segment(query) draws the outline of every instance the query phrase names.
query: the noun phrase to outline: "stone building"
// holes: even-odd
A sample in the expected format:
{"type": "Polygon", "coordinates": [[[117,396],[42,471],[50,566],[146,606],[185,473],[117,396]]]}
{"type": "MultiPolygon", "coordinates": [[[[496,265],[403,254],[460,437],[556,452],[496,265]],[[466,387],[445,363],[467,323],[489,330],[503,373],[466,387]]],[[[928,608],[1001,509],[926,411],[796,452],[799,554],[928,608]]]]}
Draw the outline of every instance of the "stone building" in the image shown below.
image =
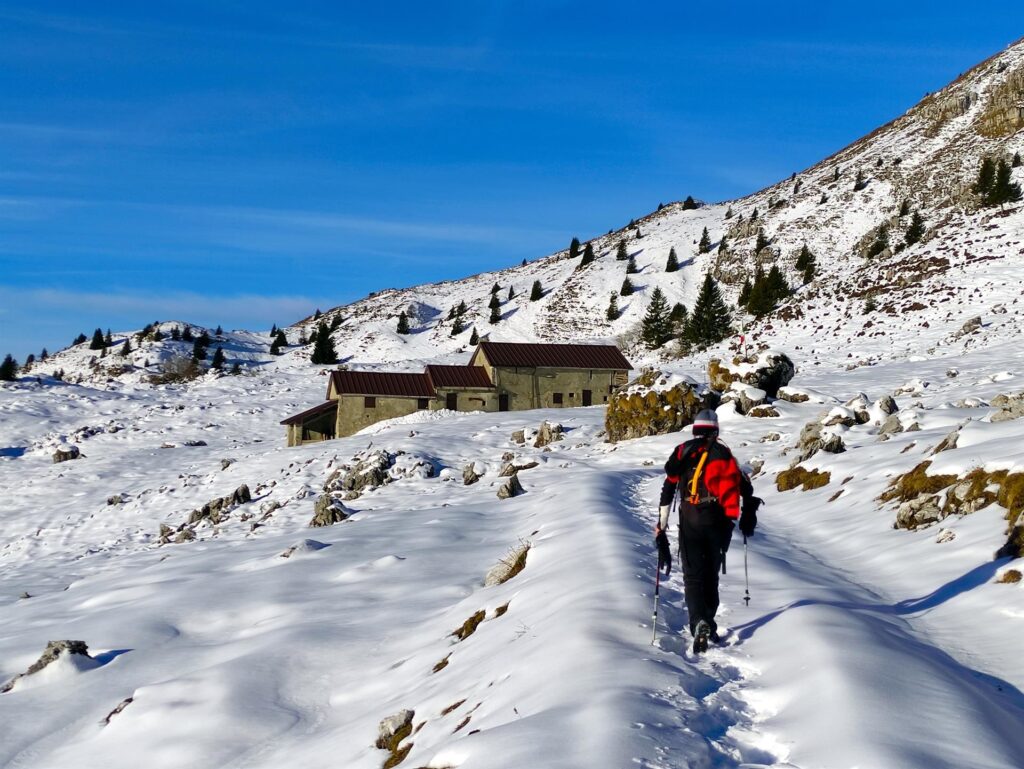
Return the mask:
{"type": "Polygon", "coordinates": [[[331,373],[326,402],[284,420],[289,446],[352,435],[368,425],[383,420],[410,414],[418,410],[499,411],[586,406],[606,403],[615,389],[626,384],[631,366],[616,346],[603,345],[506,343],[483,342],[476,348],[467,366],[427,365],[422,373],[402,373],[355,371],[335,371],[331,373]]]}

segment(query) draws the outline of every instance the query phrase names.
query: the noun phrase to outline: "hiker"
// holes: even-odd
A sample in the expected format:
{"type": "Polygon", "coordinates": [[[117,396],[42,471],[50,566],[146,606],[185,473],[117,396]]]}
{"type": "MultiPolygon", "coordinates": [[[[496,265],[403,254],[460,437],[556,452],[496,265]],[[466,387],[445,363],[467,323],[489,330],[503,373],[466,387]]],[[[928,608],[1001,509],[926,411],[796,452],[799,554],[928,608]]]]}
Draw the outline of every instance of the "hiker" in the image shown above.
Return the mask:
{"type": "Polygon", "coordinates": [[[692,424],[693,438],[674,449],[665,466],[667,477],[663,485],[655,534],[661,553],[668,549],[666,532],[672,498],[678,492],[680,555],[683,568],[685,593],[694,653],[707,651],[708,640],[720,642],[715,617],[719,604],[718,586],[720,569],[736,523],[745,537],[752,537],[756,524],[756,511],[762,500],[754,496],[750,480],[740,469],[729,448],[718,440],[719,428],[716,412],[703,409],[692,424]]]}

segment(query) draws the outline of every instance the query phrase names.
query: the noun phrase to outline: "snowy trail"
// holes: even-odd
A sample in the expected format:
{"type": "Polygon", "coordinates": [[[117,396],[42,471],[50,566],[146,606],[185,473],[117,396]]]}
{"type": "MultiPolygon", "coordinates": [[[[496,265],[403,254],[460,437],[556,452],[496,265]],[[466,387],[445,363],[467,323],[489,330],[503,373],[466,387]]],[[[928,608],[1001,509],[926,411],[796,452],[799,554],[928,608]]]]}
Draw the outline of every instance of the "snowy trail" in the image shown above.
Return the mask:
{"type": "MultiPolygon", "coordinates": [[[[920,600],[891,604],[794,540],[796,525],[775,526],[768,512],[757,535],[750,541],[751,607],[743,607],[742,540],[737,533],[730,551],[729,574],[722,578],[722,626],[731,626],[725,646],[695,660],[690,651],[680,575],[677,571],[662,586],[658,662],[675,682],[651,695],[677,712],[669,727],[658,723],[657,759],[641,764],[652,768],[681,765],[716,767],[852,766],[918,768],[1019,769],[1024,751],[1024,695],[1011,684],[963,665],[916,626],[911,614],[924,608],[920,600]],[[703,739],[705,751],[694,751],[703,739]]],[[[653,524],[660,478],[643,487],[631,512],[643,523],[646,536],[653,524]]]]}

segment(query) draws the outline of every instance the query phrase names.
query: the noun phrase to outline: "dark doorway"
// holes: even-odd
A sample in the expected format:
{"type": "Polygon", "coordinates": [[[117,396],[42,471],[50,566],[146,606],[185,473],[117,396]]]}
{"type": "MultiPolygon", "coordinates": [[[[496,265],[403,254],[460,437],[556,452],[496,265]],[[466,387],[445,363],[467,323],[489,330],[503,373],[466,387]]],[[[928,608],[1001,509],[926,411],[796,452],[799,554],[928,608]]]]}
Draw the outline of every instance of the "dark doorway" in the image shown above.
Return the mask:
{"type": "Polygon", "coordinates": [[[592,390],[582,390],[582,404],[584,407],[592,405],[592,390]]]}
{"type": "Polygon", "coordinates": [[[446,409],[454,411],[458,410],[458,396],[456,392],[446,394],[446,409]]]}
{"type": "Polygon", "coordinates": [[[500,393],[499,396],[499,411],[504,412],[509,410],[509,395],[506,393],[500,393]]]}

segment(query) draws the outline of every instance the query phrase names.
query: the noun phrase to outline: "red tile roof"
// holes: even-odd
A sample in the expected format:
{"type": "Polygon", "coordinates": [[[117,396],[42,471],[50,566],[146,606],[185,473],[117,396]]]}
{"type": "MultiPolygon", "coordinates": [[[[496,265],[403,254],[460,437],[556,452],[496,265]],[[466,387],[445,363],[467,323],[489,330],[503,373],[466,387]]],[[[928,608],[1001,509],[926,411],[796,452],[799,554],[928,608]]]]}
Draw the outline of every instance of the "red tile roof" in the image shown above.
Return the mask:
{"type": "Polygon", "coordinates": [[[337,401],[328,401],[319,405],[300,413],[287,418],[279,423],[284,425],[299,424],[311,418],[337,409],[338,405],[337,401]]]}
{"type": "Polygon", "coordinates": [[[493,366],[502,367],[532,367],[588,369],[629,370],[633,368],[615,345],[554,344],[481,342],[471,361],[475,360],[477,355],[482,352],[493,366]]]}
{"type": "Polygon", "coordinates": [[[427,374],[351,371],[333,371],[330,376],[334,386],[334,391],[340,395],[357,395],[432,398],[436,394],[427,374]]]}
{"type": "Polygon", "coordinates": [[[427,365],[426,373],[434,387],[494,388],[493,384],[490,380],[485,369],[481,366],[427,365]]]}

